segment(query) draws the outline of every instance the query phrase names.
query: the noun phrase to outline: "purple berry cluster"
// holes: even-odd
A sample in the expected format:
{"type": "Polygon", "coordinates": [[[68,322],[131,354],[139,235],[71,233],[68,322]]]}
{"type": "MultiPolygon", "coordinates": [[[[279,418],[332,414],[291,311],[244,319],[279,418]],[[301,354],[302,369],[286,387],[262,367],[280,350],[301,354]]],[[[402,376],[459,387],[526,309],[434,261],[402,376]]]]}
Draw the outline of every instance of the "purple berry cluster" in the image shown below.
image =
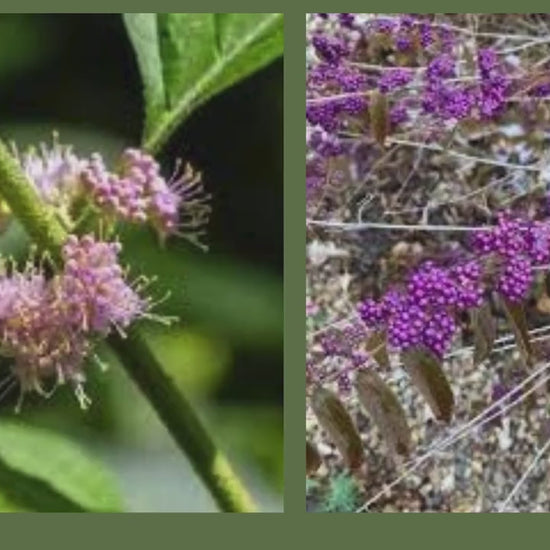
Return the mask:
{"type": "Polygon", "coordinates": [[[497,223],[494,227],[474,232],[470,242],[474,257],[456,262],[450,266],[437,265],[433,262],[426,262],[410,274],[403,286],[390,288],[379,301],[368,297],[358,305],[359,316],[369,328],[386,331],[390,346],[399,351],[424,346],[441,358],[450,345],[457,326],[456,318],[460,313],[481,306],[486,293],[493,289],[512,303],[522,302],[528,296],[533,280],[533,268],[550,262],[550,224],[512,216],[509,212],[501,212],[497,218],[497,223]]]}
{"type": "Polygon", "coordinates": [[[455,315],[468,308],[479,306],[483,298],[484,290],[481,267],[474,260],[468,260],[451,267],[438,266],[433,262],[426,262],[410,275],[404,286],[391,288],[378,302],[370,298],[359,304],[358,311],[361,318],[368,327],[387,332],[388,341],[391,347],[398,350],[404,350],[424,346],[440,357],[447,351],[456,329],[455,315]]]}
{"type": "Polygon", "coordinates": [[[520,302],[526,298],[530,289],[533,279],[533,267],[546,264],[550,261],[550,225],[546,222],[534,221],[512,216],[510,212],[500,212],[497,218],[497,224],[491,231],[480,231],[474,234],[471,240],[471,246],[476,252],[492,258],[496,261],[496,277],[495,288],[504,296],[512,302],[520,302]]]}
{"type": "MultiPolygon", "coordinates": [[[[330,329],[322,334],[318,340],[323,360],[327,360],[330,367],[329,376],[335,379],[340,392],[347,393],[351,390],[351,381],[350,376],[355,370],[365,367],[368,363],[368,355],[363,348],[368,335],[364,324],[359,321],[347,323],[342,329],[330,329]]],[[[311,374],[318,377],[319,373],[315,373],[313,365],[314,363],[312,358],[309,359],[311,374]]]]}
{"type": "Polygon", "coordinates": [[[308,179],[308,203],[320,197],[324,182],[330,181],[329,159],[345,156],[352,160],[369,135],[375,142],[373,106],[380,103],[371,101],[374,93],[383,94],[388,133],[404,135],[412,141],[437,141],[460,123],[482,123],[504,120],[505,115],[519,110],[526,116],[536,100],[549,96],[550,84],[542,71],[512,60],[488,40],[470,40],[468,30],[460,31],[460,24],[447,24],[433,15],[397,14],[392,15],[324,13],[310,15],[308,19],[306,119],[307,123],[307,164],[324,164],[323,177],[319,179],[308,179]]]}
{"type": "Polygon", "coordinates": [[[23,271],[17,271],[15,266],[5,269],[0,277],[0,341],[4,355],[13,358],[13,373],[20,384],[22,394],[32,390],[46,396],[45,381],[53,380],[55,386],[68,382],[72,384],[83,407],[89,404],[81,386],[85,380],[84,367],[85,361],[92,351],[94,340],[106,336],[113,330],[122,331],[137,319],[148,315],[151,303],[127,282],[118,260],[120,244],[97,241],[92,235],[82,237],[70,236],[63,248],[63,269],[52,277],[47,277],[40,264],[30,261],[23,271]]]}
{"type": "Polygon", "coordinates": [[[479,78],[472,83],[463,84],[457,76],[458,59],[451,54],[445,53],[433,59],[427,67],[425,78],[426,82],[423,100],[423,107],[426,112],[446,120],[462,120],[467,118],[492,119],[500,115],[506,107],[508,97],[511,90],[510,82],[505,75],[505,67],[499,60],[494,50],[490,48],[486,48],[478,50],[478,58],[479,78]]]}
{"type": "Polygon", "coordinates": [[[325,356],[348,358],[355,364],[363,364],[366,359],[364,353],[357,351],[365,341],[367,335],[363,323],[349,323],[343,329],[337,330],[330,330],[321,336],[320,343],[325,356]]]}

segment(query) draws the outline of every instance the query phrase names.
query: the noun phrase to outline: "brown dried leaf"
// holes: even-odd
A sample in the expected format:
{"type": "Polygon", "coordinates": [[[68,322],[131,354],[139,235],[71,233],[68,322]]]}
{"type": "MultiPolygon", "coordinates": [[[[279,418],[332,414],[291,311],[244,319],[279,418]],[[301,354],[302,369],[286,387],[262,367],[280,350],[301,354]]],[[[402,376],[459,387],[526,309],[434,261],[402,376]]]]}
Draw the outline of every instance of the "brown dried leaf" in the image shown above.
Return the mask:
{"type": "Polygon", "coordinates": [[[392,390],[374,370],[370,369],[360,371],[357,376],[355,386],[360,403],[371,417],[386,441],[391,452],[400,455],[407,455],[411,447],[411,436],[404,412],[397,398],[392,390]]]}
{"type": "Polygon", "coordinates": [[[548,291],[544,290],[537,300],[536,307],[538,311],[544,314],[550,314],[550,297],[547,292],[548,291]]]}
{"type": "Polygon", "coordinates": [[[447,379],[441,367],[439,359],[427,349],[420,348],[403,352],[401,358],[406,371],[429,405],[437,419],[446,422],[450,421],[454,404],[454,399],[453,394],[447,379]]]}
{"type": "Polygon", "coordinates": [[[530,340],[528,330],[528,326],[524,309],[523,304],[519,303],[520,304],[513,303],[501,296],[501,301],[506,317],[515,337],[521,355],[527,366],[531,366],[533,363],[533,351],[530,340]]]}
{"type": "Polygon", "coordinates": [[[358,469],[361,465],[363,461],[363,451],[361,439],[350,416],[344,407],[337,395],[330,391],[319,386],[314,391],[311,397],[311,403],[312,409],[318,420],[321,426],[338,449],[350,469],[358,469]]]}
{"type": "Polygon", "coordinates": [[[317,449],[313,444],[306,440],[306,475],[309,475],[317,471],[321,465],[322,461],[321,457],[317,449]]]}
{"type": "Polygon", "coordinates": [[[390,122],[389,119],[389,110],[386,96],[378,91],[374,91],[371,96],[369,107],[369,113],[373,135],[378,143],[383,146],[384,146],[386,138],[389,133],[390,122]]]}
{"type": "Polygon", "coordinates": [[[381,367],[389,369],[390,365],[389,354],[388,356],[386,341],[386,335],[384,331],[375,331],[368,337],[366,345],[367,350],[381,367]]]}
{"type": "Polygon", "coordinates": [[[376,33],[369,39],[368,46],[368,58],[375,60],[382,56],[384,51],[391,51],[393,48],[392,37],[385,33],[376,33]]]}
{"type": "Polygon", "coordinates": [[[474,333],[474,358],[473,356],[474,365],[477,366],[483,362],[490,354],[496,337],[496,322],[492,314],[491,309],[489,304],[486,303],[471,311],[472,326],[474,333]]]}

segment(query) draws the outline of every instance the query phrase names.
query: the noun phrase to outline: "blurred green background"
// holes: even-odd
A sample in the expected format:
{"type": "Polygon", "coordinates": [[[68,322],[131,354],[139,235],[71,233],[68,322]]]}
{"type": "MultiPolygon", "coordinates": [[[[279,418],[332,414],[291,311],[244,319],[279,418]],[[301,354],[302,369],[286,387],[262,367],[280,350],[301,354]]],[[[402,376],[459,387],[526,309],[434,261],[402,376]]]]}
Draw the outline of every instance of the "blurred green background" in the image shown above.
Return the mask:
{"type": "MultiPolygon", "coordinates": [[[[207,103],[187,120],[166,146],[160,159],[168,176],[178,156],[202,171],[206,186],[213,196],[213,213],[208,232],[209,254],[203,255],[184,242],[172,240],[161,250],[151,232],[124,229],[125,255],[134,272],[158,276],[155,295],[171,290],[172,298],[161,306],[161,313],[177,314],[182,322],[169,330],[156,326],[143,327],[156,353],[186,393],[248,484],[263,510],[282,511],[283,458],[282,265],[283,259],[282,204],[282,59],[207,103]]],[[[0,20],[0,135],[18,142],[18,146],[50,140],[53,129],[59,131],[61,143],[70,143],[83,155],[96,150],[113,160],[126,145],[139,145],[143,114],[141,84],[134,56],[119,15],[1,15],[0,20]]],[[[68,388],[61,388],[49,402],[29,397],[20,416],[23,421],[61,431],[88,448],[115,473],[128,511],[215,511],[215,505],[150,408],[112,357],[108,373],[91,368],[88,392],[94,403],[89,411],[83,413],[68,388]]],[[[0,250],[4,253],[19,251],[26,240],[17,223],[11,223],[0,238],[0,250]]],[[[16,395],[9,395],[0,405],[3,416],[12,416],[16,395]]]]}

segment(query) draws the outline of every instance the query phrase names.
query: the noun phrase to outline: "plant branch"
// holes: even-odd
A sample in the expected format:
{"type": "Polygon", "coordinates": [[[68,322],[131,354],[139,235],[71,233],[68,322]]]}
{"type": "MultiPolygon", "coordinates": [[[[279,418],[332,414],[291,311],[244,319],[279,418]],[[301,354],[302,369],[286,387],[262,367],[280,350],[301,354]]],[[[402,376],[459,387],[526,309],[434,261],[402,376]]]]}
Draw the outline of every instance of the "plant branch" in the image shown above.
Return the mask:
{"type": "Polygon", "coordinates": [[[373,222],[365,222],[357,223],[333,221],[329,221],[306,219],[306,226],[317,226],[328,229],[347,231],[359,231],[369,229],[398,230],[411,231],[422,231],[465,232],[490,231],[494,227],[489,225],[485,226],[468,226],[446,225],[410,224],[397,224],[373,222]]]}
{"type": "Polygon", "coordinates": [[[64,228],[51,210],[46,208],[34,188],[27,180],[18,163],[4,143],[0,141],[0,193],[14,214],[23,226],[31,239],[35,243],[42,249],[51,251],[53,255],[57,254],[66,237],[64,228]]]}
{"type": "Polygon", "coordinates": [[[232,512],[254,512],[254,506],[247,491],[233,471],[227,459],[218,449],[189,402],[184,398],[173,381],[161,366],[137,329],[133,328],[129,332],[127,338],[123,339],[114,335],[108,338],[110,345],[123,360],[123,364],[126,370],[154,408],[164,424],[192,464],[195,470],[209,489],[222,510],[232,512]]]}
{"type": "MultiPolygon", "coordinates": [[[[134,327],[125,340],[118,334],[111,335],[108,340],[112,348],[116,351],[122,365],[153,407],[166,427],[212,494],[223,512],[252,512],[255,508],[244,486],[234,472],[222,452],[218,449],[192,407],[163,369],[140,336],[138,329],[134,327]]],[[[6,146],[0,140],[0,193],[33,241],[42,249],[50,252],[53,257],[59,257],[61,248],[68,235],[51,209],[46,206],[24,174],[6,146]]]]}

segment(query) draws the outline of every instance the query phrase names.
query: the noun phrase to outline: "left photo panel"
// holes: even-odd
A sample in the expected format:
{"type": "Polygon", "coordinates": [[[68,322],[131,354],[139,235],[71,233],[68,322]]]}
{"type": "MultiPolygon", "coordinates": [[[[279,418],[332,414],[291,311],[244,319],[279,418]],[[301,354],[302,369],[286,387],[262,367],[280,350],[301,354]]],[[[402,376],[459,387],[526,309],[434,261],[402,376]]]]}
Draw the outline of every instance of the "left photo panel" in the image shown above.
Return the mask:
{"type": "Polygon", "coordinates": [[[117,14],[0,14],[0,437],[0,512],[283,512],[283,14],[273,13],[123,13],[117,14]]]}

